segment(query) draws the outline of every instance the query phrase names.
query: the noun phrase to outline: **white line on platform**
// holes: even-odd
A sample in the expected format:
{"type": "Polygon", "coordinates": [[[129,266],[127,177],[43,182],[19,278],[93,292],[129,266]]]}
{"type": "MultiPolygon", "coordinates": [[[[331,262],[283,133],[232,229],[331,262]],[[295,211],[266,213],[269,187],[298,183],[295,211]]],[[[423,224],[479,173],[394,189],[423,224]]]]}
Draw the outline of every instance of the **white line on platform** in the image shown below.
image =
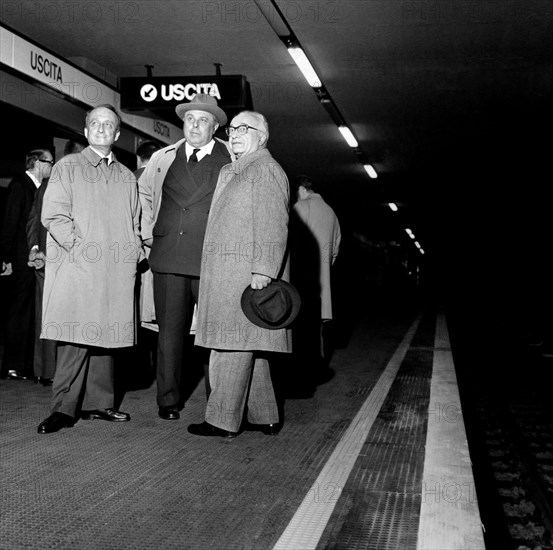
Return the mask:
{"type": "Polygon", "coordinates": [[[485,547],[473,476],[455,371],[446,323],[443,315],[439,315],[437,322],[429,407],[428,424],[422,487],[422,499],[417,546],[418,550],[455,550],[459,549],[484,550],[485,547]]]}
{"type": "Polygon", "coordinates": [[[315,549],[327,524],[370,430],[383,404],[411,342],[420,321],[419,316],[409,329],[371,392],[337,445],[335,449],[275,546],[273,550],[306,550],[315,549]],[[320,493],[327,495],[330,491],[335,498],[329,499],[320,498],[320,493]]]}

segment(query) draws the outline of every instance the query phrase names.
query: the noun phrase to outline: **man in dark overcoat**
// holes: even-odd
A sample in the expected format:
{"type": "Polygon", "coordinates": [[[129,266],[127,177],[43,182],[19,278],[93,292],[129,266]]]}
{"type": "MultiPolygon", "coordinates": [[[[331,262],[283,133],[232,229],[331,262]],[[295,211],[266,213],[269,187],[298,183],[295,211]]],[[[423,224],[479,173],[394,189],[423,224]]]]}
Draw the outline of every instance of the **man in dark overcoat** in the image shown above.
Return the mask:
{"type": "Polygon", "coordinates": [[[15,379],[33,378],[34,321],[35,301],[35,279],[34,270],[27,265],[29,251],[27,240],[26,226],[37,190],[41,187],[43,180],[49,177],[54,163],[52,153],[46,149],[36,149],[26,154],[25,167],[25,174],[14,178],[8,187],[5,215],[1,233],[0,252],[2,263],[2,275],[7,276],[11,275],[13,282],[11,301],[5,338],[4,356],[0,373],[2,378],[15,379]]]}
{"type": "Polygon", "coordinates": [[[34,268],[36,277],[35,290],[35,330],[33,367],[35,380],[46,386],[52,385],[55,369],[57,343],[53,340],[40,339],[42,323],[42,306],[45,276],[45,267],[47,236],[47,231],[40,221],[44,196],[48,183],[47,178],[37,190],[27,223],[27,240],[29,249],[28,266],[34,268]]]}
{"type": "MultiPolygon", "coordinates": [[[[148,260],[153,276],[155,320],[159,328],[157,351],[157,396],[158,414],[162,419],[171,420],[178,419],[183,405],[181,378],[186,340],[190,332],[195,304],[197,303],[203,242],[210,206],[220,169],[231,160],[227,145],[214,137],[216,130],[226,124],[227,118],[223,110],[218,107],[216,99],[206,94],[196,94],[191,101],[176,107],[176,113],[183,121],[184,138],[175,144],[164,148],[154,153],[139,180],[139,190],[142,207],[141,231],[144,244],[151,247],[148,260]]],[[[143,300],[142,309],[146,314],[150,310],[143,300]]]]}

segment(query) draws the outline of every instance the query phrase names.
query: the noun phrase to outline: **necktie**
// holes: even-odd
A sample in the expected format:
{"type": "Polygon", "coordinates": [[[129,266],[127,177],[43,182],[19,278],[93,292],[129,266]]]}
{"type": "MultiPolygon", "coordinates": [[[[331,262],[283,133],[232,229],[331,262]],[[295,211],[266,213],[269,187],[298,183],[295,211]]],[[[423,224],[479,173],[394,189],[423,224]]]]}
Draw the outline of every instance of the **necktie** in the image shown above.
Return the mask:
{"type": "Polygon", "coordinates": [[[101,160],[102,164],[107,167],[108,165],[108,159],[107,157],[103,157],[101,160]]]}
{"type": "Polygon", "coordinates": [[[197,149],[195,148],[189,158],[188,162],[198,162],[197,153],[200,149],[197,149]]]}

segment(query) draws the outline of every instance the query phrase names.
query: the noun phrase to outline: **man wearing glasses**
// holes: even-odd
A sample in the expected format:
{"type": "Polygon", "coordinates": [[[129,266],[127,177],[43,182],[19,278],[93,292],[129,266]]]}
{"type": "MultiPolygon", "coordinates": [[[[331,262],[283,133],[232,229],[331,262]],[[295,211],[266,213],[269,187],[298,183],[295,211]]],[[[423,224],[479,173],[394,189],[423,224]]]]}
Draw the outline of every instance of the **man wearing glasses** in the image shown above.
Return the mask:
{"type": "MultiPolygon", "coordinates": [[[[181,383],[185,345],[189,334],[198,293],[202,249],[209,210],[220,169],[231,160],[226,143],[214,138],[215,131],[227,123],[227,117],[214,98],[206,94],[196,94],[191,102],[176,106],[176,113],[183,121],[184,138],[175,144],[164,148],[154,153],[139,180],[139,190],[142,207],[141,231],[144,244],[151,248],[148,259],[153,275],[155,321],[159,327],[156,371],[158,416],[165,420],[177,420],[180,416],[179,410],[184,406],[181,383]]],[[[143,302],[143,311],[152,310],[143,302]]],[[[206,391],[210,391],[206,372],[206,391]]],[[[191,359],[192,345],[187,362],[191,359]]],[[[143,319],[150,322],[154,319],[143,319]]]]}
{"type": "Polygon", "coordinates": [[[27,243],[26,227],[36,191],[50,175],[54,163],[52,153],[47,149],[35,149],[26,154],[25,167],[25,174],[14,178],[9,184],[0,244],[2,265],[1,276],[11,276],[13,283],[11,291],[11,301],[6,330],[4,355],[0,374],[2,378],[16,380],[33,378],[34,333],[35,281],[34,270],[27,265],[29,250],[27,243]]]}
{"type": "Polygon", "coordinates": [[[269,135],[268,123],[262,114],[250,111],[245,111],[235,116],[227,130],[232,151],[238,159],[221,170],[209,216],[203,252],[195,345],[211,349],[209,368],[211,390],[203,423],[190,425],[187,431],[198,436],[235,437],[241,429],[244,412],[247,408],[248,429],[258,430],[268,435],[276,435],[279,428],[279,414],[269,370],[269,358],[276,352],[291,352],[291,342],[289,328],[268,329],[251,323],[241,308],[242,294],[247,286],[258,291],[272,284],[274,279],[287,279],[286,250],[288,231],[289,189],[288,180],[283,170],[266,148],[269,135]]]}

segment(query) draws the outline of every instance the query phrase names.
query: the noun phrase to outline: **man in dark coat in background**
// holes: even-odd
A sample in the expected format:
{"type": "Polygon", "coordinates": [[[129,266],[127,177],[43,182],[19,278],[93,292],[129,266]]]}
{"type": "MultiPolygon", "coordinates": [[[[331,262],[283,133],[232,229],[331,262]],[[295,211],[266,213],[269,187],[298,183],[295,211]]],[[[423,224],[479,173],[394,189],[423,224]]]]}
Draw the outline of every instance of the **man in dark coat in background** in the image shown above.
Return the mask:
{"type": "Polygon", "coordinates": [[[48,149],[36,149],[26,155],[25,166],[26,170],[25,174],[14,178],[9,185],[0,243],[2,266],[1,275],[13,277],[13,286],[6,333],[4,355],[0,372],[0,377],[10,379],[27,379],[33,377],[34,319],[35,297],[35,276],[32,268],[27,265],[29,253],[26,228],[36,191],[41,186],[43,179],[49,177],[54,163],[53,156],[48,149]]]}
{"type": "Polygon", "coordinates": [[[134,172],[135,178],[139,179],[143,172],[152,155],[161,148],[160,144],[157,142],[152,140],[148,140],[143,142],[136,148],[137,164],[137,168],[134,172]]]}
{"type": "MultiPolygon", "coordinates": [[[[57,342],[40,338],[42,322],[42,301],[44,289],[47,231],[40,221],[44,194],[48,184],[48,179],[44,179],[43,183],[36,192],[26,228],[29,253],[28,266],[35,269],[36,282],[35,287],[35,328],[33,368],[35,380],[45,386],[52,386],[55,369],[57,342]]],[[[64,156],[82,151],[86,146],[78,141],[68,140],[64,149],[64,156]]]]}
{"type": "Polygon", "coordinates": [[[44,288],[47,231],[40,221],[44,194],[49,183],[46,179],[36,192],[35,197],[27,223],[27,240],[29,249],[28,266],[34,268],[36,280],[35,285],[35,330],[33,367],[35,380],[46,386],[52,385],[55,369],[57,343],[53,341],[40,339],[40,335],[42,323],[42,300],[44,288]]]}

